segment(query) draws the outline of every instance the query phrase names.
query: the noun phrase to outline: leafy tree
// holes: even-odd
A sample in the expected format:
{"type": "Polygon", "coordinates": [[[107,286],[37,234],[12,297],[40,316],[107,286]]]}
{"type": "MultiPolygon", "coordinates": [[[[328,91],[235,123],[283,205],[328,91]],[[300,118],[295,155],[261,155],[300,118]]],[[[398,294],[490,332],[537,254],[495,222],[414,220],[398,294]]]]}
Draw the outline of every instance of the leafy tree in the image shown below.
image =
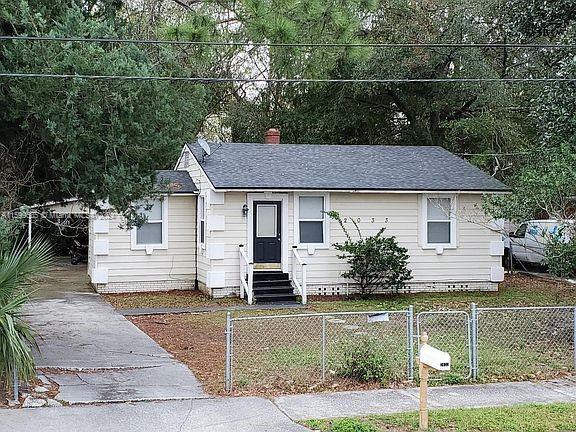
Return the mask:
{"type": "Polygon", "coordinates": [[[576,231],[573,226],[566,226],[562,228],[566,231],[566,234],[562,233],[550,237],[545,246],[545,261],[551,274],[558,277],[576,277],[576,231]]]}
{"type": "MultiPolygon", "coordinates": [[[[576,195],[576,87],[573,83],[552,83],[540,88],[540,92],[532,98],[533,109],[531,114],[537,129],[535,138],[531,150],[516,171],[507,179],[507,183],[513,187],[513,194],[506,197],[498,197],[489,202],[489,211],[496,216],[516,220],[524,220],[536,217],[549,217],[561,220],[574,218],[574,199],[576,195]]],[[[572,2],[560,0],[549,2],[538,2],[530,0],[510,0],[507,5],[509,12],[509,27],[515,30],[516,37],[520,42],[571,43],[576,35],[576,5],[572,2]]],[[[555,50],[540,50],[531,56],[532,67],[538,71],[563,77],[574,77],[576,73],[576,61],[571,50],[559,49],[555,50]]]]}
{"type": "Polygon", "coordinates": [[[42,274],[52,262],[52,253],[48,242],[36,239],[29,249],[24,242],[14,244],[12,248],[7,250],[0,250],[0,381],[8,385],[16,367],[20,379],[27,381],[37,376],[31,350],[35,345],[33,329],[21,318],[21,308],[29,300],[30,292],[29,288],[34,284],[34,278],[42,274]]]}
{"type": "MultiPolygon", "coordinates": [[[[487,154],[475,158],[474,162],[499,176],[516,160],[506,155],[495,161],[492,153],[511,153],[529,146],[533,130],[532,119],[526,116],[533,89],[497,83],[479,84],[406,83],[402,84],[334,84],[265,86],[255,97],[240,98],[231,105],[227,117],[236,141],[259,141],[263,130],[272,125],[280,127],[285,142],[368,144],[440,145],[458,153],[487,154]]],[[[355,3],[336,18],[328,13],[321,14],[327,20],[314,21],[306,8],[298,9],[282,3],[259,9],[260,15],[242,16],[242,23],[247,26],[260,26],[266,29],[266,39],[273,42],[348,42],[371,43],[425,42],[446,43],[473,42],[505,42],[508,35],[501,21],[505,13],[496,1],[462,2],[458,0],[423,2],[393,0],[376,5],[355,3]],[[339,31],[338,26],[342,21],[344,30],[339,31]],[[311,22],[306,27],[300,24],[306,21],[311,22]],[[286,30],[275,29],[276,24],[286,30]]],[[[481,48],[370,48],[289,48],[276,47],[270,52],[269,73],[272,77],[348,78],[366,79],[375,78],[451,78],[478,77],[493,78],[522,76],[527,62],[518,51],[481,48]]],[[[322,2],[323,7],[330,8],[332,2],[322,2]]]]}
{"type": "Polygon", "coordinates": [[[346,260],[350,269],[341,274],[345,278],[355,281],[358,285],[362,295],[370,294],[379,289],[397,289],[402,287],[404,283],[412,278],[411,273],[407,266],[409,258],[406,248],[399,246],[394,236],[384,237],[385,228],[380,229],[375,235],[363,237],[357,224],[353,221],[358,233],[359,238],[354,241],[346,229],[339,213],[331,210],[327,215],[339,223],[347,238],[345,242],[334,244],[335,249],[340,252],[338,258],[346,260]]]}
{"type": "MultiPolygon", "coordinates": [[[[0,174],[1,208],[13,208],[22,203],[32,203],[77,196],[82,198],[90,207],[105,210],[101,203],[106,202],[114,209],[132,216],[131,202],[153,193],[155,169],[170,168],[176,159],[183,142],[193,139],[202,124],[210,94],[206,88],[198,85],[153,81],[61,79],[36,78],[32,79],[3,79],[0,84],[0,157],[3,161],[3,168],[0,174]]],[[[51,73],[143,76],[152,75],[200,75],[203,65],[179,62],[177,51],[161,48],[155,50],[127,44],[109,44],[11,41],[4,42],[0,54],[0,70],[51,73]]],[[[122,36],[126,28],[119,14],[120,1],[92,1],[0,0],[0,27],[2,34],[16,35],[21,34],[109,38],[122,36]]]]}

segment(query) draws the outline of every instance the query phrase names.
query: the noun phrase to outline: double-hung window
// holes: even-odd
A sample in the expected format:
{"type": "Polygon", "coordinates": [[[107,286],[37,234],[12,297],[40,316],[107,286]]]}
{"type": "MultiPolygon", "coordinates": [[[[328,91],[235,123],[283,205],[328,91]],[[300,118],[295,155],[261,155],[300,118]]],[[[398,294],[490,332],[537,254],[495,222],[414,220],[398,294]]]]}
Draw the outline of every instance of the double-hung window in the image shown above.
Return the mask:
{"type": "Polygon", "coordinates": [[[167,198],[156,199],[138,204],[140,214],[146,217],[146,221],[139,227],[133,228],[132,235],[132,249],[145,249],[146,247],[163,248],[167,248],[167,198]]]}
{"type": "Polygon", "coordinates": [[[455,231],[454,198],[451,196],[423,196],[423,215],[425,219],[423,228],[423,243],[425,247],[456,247],[455,231]]]}
{"type": "Polygon", "coordinates": [[[297,195],[296,212],[296,228],[298,243],[301,245],[327,245],[327,228],[328,226],[326,213],[327,209],[327,195],[297,195]]]}
{"type": "Polygon", "coordinates": [[[205,245],[205,240],[206,224],[205,197],[199,194],[197,203],[198,207],[198,239],[200,245],[205,245]]]}

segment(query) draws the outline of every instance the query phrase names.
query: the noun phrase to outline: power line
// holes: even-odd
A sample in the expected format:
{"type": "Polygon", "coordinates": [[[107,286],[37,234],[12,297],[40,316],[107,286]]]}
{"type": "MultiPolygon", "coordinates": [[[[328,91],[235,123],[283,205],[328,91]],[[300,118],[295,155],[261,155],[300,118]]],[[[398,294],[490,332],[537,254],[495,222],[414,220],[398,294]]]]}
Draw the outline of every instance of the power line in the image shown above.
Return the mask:
{"type": "Polygon", "coordinates": [[[19,40],[30,41],[69,42],[100,43],[120,43],[143,44],[145,45],[156,44],[186,46],[194,45],[201,46],[241,46],[264,47],[296,47],[329,48],[365,47],[384,48],[507,48],[530,49],[567,49],[576,48],[576,44],[543,44],[529,43],[525,44],[519,43],[428,43],[424,42],[412,43],[347,43],[343,42],[321,43],[296,43],[252,42],[226,41],[192,41],[170,40],[136,39],[108,38],[52,37],[54,36],[0,36],[0,41],[15,41],[19,40]]]}
{"type": "Polygon", "coordinates": [[[358,79],[309,79],[305,78],[301,79],[297,78],[239,78],[227,77],[223,78],[213,77],[189,77],[167,76],[141,76],[119,75],[95,75],[73,74],[29,73],[1,72],[0,77],[9,78],[39,78],[72,79],[111,80],[140,81],[159,81],[182,82],[213,83],[232,83],[236,82],[255,83],[286,83],[290,84],[321,83],[372,83],[376,84],[425,83],[471,83],[494,82],[516,83],[523,82],[541,83],[542,82],[576,82],[576,78],[548,77],[524,78],[411,78],[358,79]]]}

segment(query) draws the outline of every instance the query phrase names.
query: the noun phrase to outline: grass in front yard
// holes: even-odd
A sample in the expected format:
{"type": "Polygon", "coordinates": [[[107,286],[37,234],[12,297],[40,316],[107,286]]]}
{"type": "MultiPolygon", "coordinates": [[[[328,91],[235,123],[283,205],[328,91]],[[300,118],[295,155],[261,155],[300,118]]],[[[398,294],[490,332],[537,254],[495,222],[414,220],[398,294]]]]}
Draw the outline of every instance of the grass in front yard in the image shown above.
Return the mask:
{"type": "MultiPolygon", "coordinates": [[[[576,404],[559,403],[544,405],[522,405],[510,407],[434,410],[430,412],[430,430],[438,432],[543,432],[570,431],[576,430],[576,404]]],[[[302,423],[311,429],[326,432],[406,432],[418,430],[418,412],[378,416],[369,416],[361,418],[348,418],[329,420],[309,420],[302,423]]]]}
{"type": "Polygon", "coordinates": [[[404,309],[410,305],[414,305],[416,312],[430,310],[453,309],[461,309],[468,310],[473,301],[480,307],[576,305],[576,285],[557,282],[527,275],[516,274],[512,276],[507,276],[505,281],[500,284],[499,292],[473,292],[457,291],[442,293],[397,294],[377,295],[364,299],[359,298],[345,299],[338,297],[332,297],[312,296],[310,303],[310,307],[313,311],[318,312],[365,310],[393,310],[404,309]]]}
{"type": "MultiPolygon", "coordinates": [[[[336,296],[310,296],[307,312],[325,312],[375,310],[395,310],[404,309],[409,305],[414,305],[416,311],[447,309],[469,309],[470,302],[474,302],[481,306],[492,307],[509,306],[572,305],[576,305],[576,286],[542,279],[535,277],[517,274],[509,277],[501,284],[499,292],[461,292],[405,294],[381,294],[365,298],[336,296]]],[[[247,304],[243,300],[236,298],[212,299],[198,291],[171,291],[165,292],[110,294],[103,296],[117,309],[168,307],[183,308],[230,306],[247,304]]],[[[283,312],[274,310],[274,314],[283,312]]]]}

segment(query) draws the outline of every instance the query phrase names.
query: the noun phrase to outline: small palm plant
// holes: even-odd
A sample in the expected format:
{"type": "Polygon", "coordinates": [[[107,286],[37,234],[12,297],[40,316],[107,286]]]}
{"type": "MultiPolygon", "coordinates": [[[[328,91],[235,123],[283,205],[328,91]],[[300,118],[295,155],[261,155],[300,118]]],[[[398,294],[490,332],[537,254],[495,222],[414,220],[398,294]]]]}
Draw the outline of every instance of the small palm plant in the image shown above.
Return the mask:
{"type": "Polygon", "coordinates": [[[20,380],[27,381],[35,377],[36,372],[32,355],[32,348],[36,346],[33,330],[21,317],[22,306],[30,299],[31,289],[36,277],[45,272],[53,261],[52,249],[48,241],[41,239],[37,239],[29,246],[23,242],[16,242],[12,247],[5,250],[0,250],[0,381],[8,385],[16,369],[20,380]]]}

